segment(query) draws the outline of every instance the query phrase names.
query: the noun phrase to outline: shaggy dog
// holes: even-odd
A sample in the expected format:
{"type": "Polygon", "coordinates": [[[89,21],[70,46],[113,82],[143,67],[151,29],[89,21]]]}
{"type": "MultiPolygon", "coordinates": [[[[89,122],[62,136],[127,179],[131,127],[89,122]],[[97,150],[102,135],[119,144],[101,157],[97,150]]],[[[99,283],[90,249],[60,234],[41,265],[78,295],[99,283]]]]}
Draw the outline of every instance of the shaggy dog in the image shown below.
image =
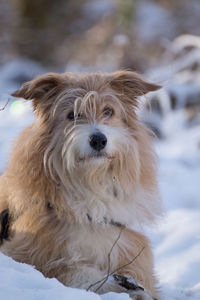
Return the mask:
{"type": "Polygon", "coordinates": [[[66,73],[62,74],[48,73],[26,83],[11,95],[32,101],[36,119],[35,123],[24,130],[15,144],[6,170],[0,178],[0,190],[1,234],[0,239],[1,251],[18,261],[33,265],[47,277],[55,277],[65,285],[73,287],[88,289],[101,293],[112,291],[129,293],[133,299],[150,299],[157,298],[156,280],[154,274],[152,252],[147,238],[136,230],[140,225],[152,223],[161,211],[156,176],[156,161],[149,132],[138,120],[136,112],[139,97],[160,87],[148,82],[135,73],[127,71],[120,71],[109,74],[89,74],[83,75],[66,73]]]}

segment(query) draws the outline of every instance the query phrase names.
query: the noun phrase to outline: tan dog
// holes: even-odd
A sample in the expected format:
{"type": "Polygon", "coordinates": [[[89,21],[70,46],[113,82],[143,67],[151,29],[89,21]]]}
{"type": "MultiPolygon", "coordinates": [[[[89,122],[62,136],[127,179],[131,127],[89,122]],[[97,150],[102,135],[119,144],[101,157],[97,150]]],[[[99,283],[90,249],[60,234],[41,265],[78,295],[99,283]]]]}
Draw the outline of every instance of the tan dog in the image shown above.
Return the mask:
{"type": "Polygon", "coordinates": [[[109,74],[90,74],[86,75],[60,74],[46,74],[26,83],[12,95],[32,101],[37,121],[23,131],[14,146],[6,171],[0,178],[1,243],[1,251],[19,261],[33,265],[47,277],[55,277],[67,286],[89,289],[101,293],[112,291],[129,293],[133,299],[152,299],[157,296],[156,281],[154,276],[152,252],[147,239],[144,235],[129,228],[140,225],[152,223],[161,210],[159,193],[157,185],[155,156],[152,148],[150,134],[137,119],[136,110],[138,103],[137,97],[159,88],[159,86],[149,83],[133,72],[121,71],[109,74]],[[138,283],[130,287],[127,277],[113,276],[114,273],[134,278],[138,283]],[[94,284],[109,274],[108,280],[94,284]]]}

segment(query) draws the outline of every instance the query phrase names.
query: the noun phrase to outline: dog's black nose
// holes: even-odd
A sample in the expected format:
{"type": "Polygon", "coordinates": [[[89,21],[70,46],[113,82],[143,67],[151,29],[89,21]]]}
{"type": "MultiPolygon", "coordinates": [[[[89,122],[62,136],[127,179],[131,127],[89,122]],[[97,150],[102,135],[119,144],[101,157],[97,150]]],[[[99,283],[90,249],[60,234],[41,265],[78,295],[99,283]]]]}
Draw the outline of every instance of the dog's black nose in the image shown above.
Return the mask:
{"type": "Polygon", "coordinates": [[[98,151],[102,150],[104,147],[105,149],[105,147],[107,143],[107,139],[105,135],[100,132],[98,132],[90,136],[89,140],[90,146],[94,149],[98,151]]]}

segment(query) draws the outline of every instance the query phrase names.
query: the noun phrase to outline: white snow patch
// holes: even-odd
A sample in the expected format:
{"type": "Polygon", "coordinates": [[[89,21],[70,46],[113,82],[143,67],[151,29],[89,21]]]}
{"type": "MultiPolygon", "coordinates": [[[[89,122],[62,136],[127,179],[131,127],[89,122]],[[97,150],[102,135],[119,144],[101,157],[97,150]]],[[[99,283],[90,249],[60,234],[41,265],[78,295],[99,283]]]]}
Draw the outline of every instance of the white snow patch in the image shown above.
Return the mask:
{"type": "Polygon", "coordinates": [[[1,270],[0,291],[1,299],[8,300],[28,300],[47,300],[51,299],[52,300],[56,299],[63,300],[69,299],[78,300],[99,300],[101,299],[99,295],[83,290],[66,287],[59,282],[55,279],[48,279],[43,276],[40,272],[36,270],[31,266],[13,261],[12,259],[0,253],[1,270]]]}

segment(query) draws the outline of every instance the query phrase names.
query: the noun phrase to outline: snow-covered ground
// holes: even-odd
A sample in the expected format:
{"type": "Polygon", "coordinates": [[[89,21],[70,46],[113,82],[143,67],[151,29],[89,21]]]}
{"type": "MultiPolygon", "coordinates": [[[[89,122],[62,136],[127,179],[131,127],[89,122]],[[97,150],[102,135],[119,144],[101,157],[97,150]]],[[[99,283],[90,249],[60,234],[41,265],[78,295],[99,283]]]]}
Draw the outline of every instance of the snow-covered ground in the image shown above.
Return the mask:
{"type": "MultiPolygon", "coordinates": [[[[200,124],[192,127],[186,126],[183,120],[184,113],[180,110],[172,112],[166,117],[164,127],[166,131],[166,138],[161,141],[157,142],[156,146],[160,162],[159,176],[160,186],[166,212],[164,216],[156,228],[148,233],[154,248],[156,270],[161,284],[161,289],[163,293],[163,300],[173,300],[177,299],[184,300],[190,299],[195,300],[200,299],[200,181],[200,124]]],[[[31,300],[60,299],[86,299],[121,300],[130,299],[127,294],[118,294],[110,293],[100,296],[90,292],[66,287],[55,279],[50,279],[44,278],[42,274],[30,266],[18,263],[0,253],[0,299],[9,300],[23,300],[27,299],[31,300]]],[[[28,101],[13,101],[11,100],[4,110],[0,110],[0,174],[2,173],[6,165],[12,143],[15,137],[22,128],[33,121],[31,107],[28,101]]],[[[3,95],[0,99],[0,109],[3,108],[8,96],[5,92],[5,87],[4,85],[3,95]]],[[[15,89],[15,85],[11,83],[7,87],[9,91],[15,89]]]]}

